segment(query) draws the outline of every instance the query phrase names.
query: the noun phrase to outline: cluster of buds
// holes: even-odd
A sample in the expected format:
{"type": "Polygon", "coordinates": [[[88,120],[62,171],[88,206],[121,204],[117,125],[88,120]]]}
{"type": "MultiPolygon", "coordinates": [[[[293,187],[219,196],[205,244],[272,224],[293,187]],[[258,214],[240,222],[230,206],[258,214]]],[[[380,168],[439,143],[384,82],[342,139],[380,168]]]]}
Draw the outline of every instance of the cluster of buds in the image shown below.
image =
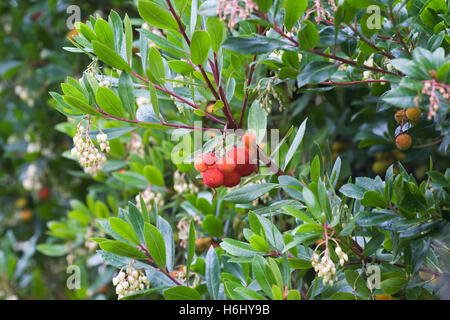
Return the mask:
{"type": "Polygon", "coordinates": [[[113,284],[116,288],[116,293],[118,296],[118,300],[126,296],[142,290],[148,289],[150,288],[150,284],[148,280],[143,271],[134,269],[131,263],[127,268],[125,272],[121,269],[118,275],[112,279],[113,284]]]}
{"type": "Polygon", "coordinates": [[[237,23],[236,18],[245,19],[249,16],[251,12],[258,9],[257,4],[251,0],[219,0],[217,9],[217,13],[220,19],[221,20],[225,20],[229,15],[228,26],[231,30],[235,25],[237,23]]]}
{"type": "Polygon", "coordinates": [[[100,81],[99,84],[100,87],[109,87],[111,86],[111,82],[108,80],[107,79],[100,81]]]}
{"type": "Polygon", "coordinates": [[[107,140],[107,135],[101,132],[101,133],[97,135],[97,140],[99,144],[101,151],[97,149],[89,135],[89,133],[80,123],[77,127],[77,133],[73,139],[74,145],[71,151],[72,155],[78,158],[81,165],[83,166],[86,173],[94,175],[103,168],[103,165],[106,161],[106,157],[103,151],[107,153],[110,151],[109,143],[107,140]],[[85,138],[82,137],[85,133],[85,138]]]}
{"type": "Polygon", "coordinates": [[[39,190],[42,188],[41,177],[40,173],[39,173],[37,165],[33,163],[28,166],[24,174],[24,178],[22,182],[24,188],[29,191],[34,191],[39,190]]]}
{"type": "MultiPolygon", "coordinates": [[[[172,275],[183,283],[187,282],[186,271],[186,266],[183,265],[178,268],[179,269],[174,271],[173,270],[172,275]]],[[[201,280],[199,275],[196,273],[190,270],[189,275],[189,279],[190,285],[191,287],[195,287],[199,285],[201,280]]]]}
{"type": "Polygon", "coordinates": [[[138,209],[142,211],[140,200],[141,195],[143,199],[147,209],[149,211],[153,210],[153,205],[154,201],[156,203],[156,207],[159,208],[163,206],[164,205],[164,201],[163,196],[160,192],[152,192],[150,187],[148,187],[145,191],[137,195],[135,199],[136,199],[136,205],[138,209]]]}
{"type": "MultiPolygon", "coordinates": [[[[180,241],[180,246],[183,248],[187,248],[188,241],[189,237],[189,234],[191,219],[187,217],[182,217],[179,221],[177,225],[178,230],[179,230],[178,234],[178,238],[180,241]]],[[[199,216],[194,216],[193,219],[195,222],[196,220],[199,225],[202,222],[199,216]]],[[[197,240],[197,235],[196,238],[197,240]]]]}
{"type": "Polygon", "coordinates": [[[183,175],[178,172],[180,171],[176,171],[174,174],[174,189],[177,193],[182,194],[188,192],[192,194],[198,193],[199,189],[198,188],[195,184],[191,182],[187,183],[185,179],[184,178],[184,173],[183,175]]]}
{"type": "Polygon", "coordinates": [[[19,85],[18,85],[16,86],[15,87],[15,93],[20,99],[24,101],[31,107],[35,106],[34,105],[34,98],[31,96],[30,95],[27,89],[19,85]]]}
{"type": "MultiPolygon", "coordinates": [[[[424,81],[424,85],[421,93],[429,96],[429,105],[428,118],[429,120],[436,115],[436,112],[439,108],[440,101],[438,96],[437,96],[436,92],[439,92],[442,97],[447,100],[447,103],[450,103],[450,86],[438,82],[434,79],[424,81]]],[[[418,106],[420,101],[420,97],[418,95],[415,99],[416,106],[418,106]]]]}
{"type": "Polygon", "coordinates": [[[133,136],[132,140],[128,143],[127,144],[127,148],[131,154],[132,153],[133,153],[138,155],[142,157],[145,155],[144,146],[141,139],[137,134],[133,134],[133,136]]]}
{"type": "MultiPolygon", "coordinates": [[[[258,101],[261,106],[265,106],[265,111],[268,116],[271,112],[271,107],[276,100],[279,106],[279,111],[284,111],[284,106],[282,98],[276,89],[276,85],[280,82],[277,76],[275,76],[271,78],[264,78],[260,80],[255,88],[258,93],[258,101]]],[[[288,85],[287,95],[292,97],[292,93],[296,90],[290,86],[288,82],[285,83],[288,85]]]]}
{"type": "Polygon", "coordinates": [[[136,102],[139,107],[145,105],[149,105],[151,102],[149,97],[137,97],[136,100],[136,102]]]}
{"type": "MultiPolygon", "coordinates": [[[[323,284],[324,286],[328,284],[333,287],[335,281],[339,280],[336,274],[336,266],[330,257],[328,249],[328,241],[323,241],[315,249],[313,254],[310,259],[313,267],[319,278],[323,278],[323,284]],[[315,251],[324,243],[326,244],[326,249],[321,253],[319,254],[315,251]]],[[[346,253],[344,253],[339,245],[336,246],[335,252],[339,258],[339,263],[342,267],[346,261],[348,261],[348,257],[346,253]]]]}

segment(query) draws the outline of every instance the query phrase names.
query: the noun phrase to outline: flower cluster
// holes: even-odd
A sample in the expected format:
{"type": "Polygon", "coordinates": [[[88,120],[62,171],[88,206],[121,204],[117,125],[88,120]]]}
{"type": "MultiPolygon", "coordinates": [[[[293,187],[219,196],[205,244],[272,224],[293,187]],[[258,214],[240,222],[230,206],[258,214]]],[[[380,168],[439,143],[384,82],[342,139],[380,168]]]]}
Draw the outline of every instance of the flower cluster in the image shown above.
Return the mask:
{"type": "MultiPolygon", "coordinates": [[[[180,245],[182,248],[186,248],[188,243],[190,226],[191,220],[189,217],[184,217],[179,220],[179,221],[177,225],[178,230],[179,230],[178,234],[178,238],[180,241],[180,245]]],[[[201,220],[199,216],[194,216],[193,219],[195,222],[196,220],[198,224],[201,224],[201,220]]],[[[196,238],[197,240],[197,235],[196,238]]]]}
{"type": "Polygon", "coordinates": [[[186,193],[187,192],[194,194],[198,192],[199,190],[197,186],[193,183],[191,182],[187,183],[183,175],[180,174],[177,170],[174,174],[174,189],[177,193],[182,194],[186,193]]]}
{"type": "MultiPolygon", "coordinates": [[[[185,283],[187,279],[186,274],[186,266],[183,265],[178,268],[178,270],[173,271],[172,274],[173,276],[182,282],[185,283]]],[[[199,285],[201,280],[199,275],[191,270],[189,272],[190,287],[195,287],[199,285]]]]}
{"type": "Polygon", "coordinates": [[[112,279],[113,284],[116,288],[116,294],[118,294],[118,300],[126,296],[141,290],[148,289],[150,288],[150,284],[148,280],[143,271],[134,269],[132,264],[127,267],[126,272],[120,271],[118,275],[112,279]]]}
{"type": "Polygon", "coordinates": [[[29,191],[38,190],[42,189],[42,184],[40,180],[41,176],[38,170],[38,168],[36,164],[30,164],[27,168],[24,174],[24,178],[22,182],[24,188],[29,191]]]}
{"type": "Polygon", "coordinates": [[[217,13],[220,19],[221,20],[225,20],[229,15],[228,26],[231,30],[235,25],[237,23],[236,18],[245,19],[249,16],[251,12],[258,9],[257,4],[251,0],[219,0],[217,9],[217,13]]]}
{"type": "MultiPolygon", "coordinates": [[[[315,253],[320,245],[327,242],[323,241],[316,248],[311,258],[311,262],[313,267],[319,278],[323,278],[323,283],[324,287],[327,283],[331,286],[334,286],[334,281],[338,280],[336,273],[336,266],[330,257],[327,244],[325,250],[319,254],[315,253]]],[[[335,252],[339,258],[339,263],[342,267],[346,261],[348,261],[348,257],[346,253],[344,253],[339,245],[336,246],[335,252]]]]}
{"type": "Polygon", "coordinates": [[[18,85],[16,86],[15,87],[15,93],[20,99],[24,101],[31,107],[33,107],[35,103],[34,98],[32,95],[31,97],[29,91],[25,88],[19,85],[18,85]]]}
{"type": "Polygon", "coordinates": [[[89,174],[94,175],[103,168],[103,165],[106,161],[106,157],[103,151],[107,153],[110,151],[109,143],[107,140],[107,135],[101,132],[101,133],[97,135],[97,140],[100,146],[100,150],[97,149],[89,135],[89,133],[80,123],[77,127],[77,133],[73,139],[74,145],[71,151],[72,155],[78,157],[80,164],[84,167],[84,171],[89,174]],[[83,138],[84,133],[85,137],[83,138]]]}
{"type": "Polygon", "coordinates": [[[139,135],[135,134],[133,134],[133,138],[132,139],[126,146],[130,153],[133,153],[138,155],[142,157],[145,155],[144,146],[141,139],[139,135]]]}
{"type": "MultiPolygon", "coordinates": [[[[442,97],[448,101],[450,98],[450,86],[438,82],[434,79],[424,81],[424,85],[421,93],[429,96],[429,106],[428,117],[429,121],[433,116],[435,116],[440,104],[440,100],[436,92],[439,92],[442,97]]],[[[416,106],[419,107],[419,96],[417,96],[415,100],[416,106]]]]}
{"type": "Polygon", "coordinates": [[[142,210],[140,202],[140,195],[141,195],[147,208],[150,212],[153,208],[153,200],[156,204],[156,207],[159,208],[163,206],[164,205],[164,201],[163,196],[160,192],[152,192],[150,188],[150,187],[143,192],[137,195],[135,199],[136,201],[136,205],[138,209],[142,210]]]}

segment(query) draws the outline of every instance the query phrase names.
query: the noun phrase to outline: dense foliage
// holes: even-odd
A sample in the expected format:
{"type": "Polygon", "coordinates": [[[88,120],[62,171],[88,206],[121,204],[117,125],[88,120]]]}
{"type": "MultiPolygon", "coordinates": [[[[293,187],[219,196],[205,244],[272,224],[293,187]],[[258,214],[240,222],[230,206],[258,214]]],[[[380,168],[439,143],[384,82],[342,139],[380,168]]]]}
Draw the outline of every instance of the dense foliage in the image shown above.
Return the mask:
{"type": "MultiPolygon", "coordinates": [[[[27,230],[29,250],[17,248],[14,234],[28,228],[20,227],[3,235],[0,268],[11,294],[29,296],[28,288],[39,285],[43,261],[51,260],[60,280],[59,293],[49,292],[31,296],[63,296],[71,298],[232,299],[448,299],[450,192],[449,150],[450,38],[449,6],[445,0],[374,0],[356,1],[258,0],[234,1],[212,0],[138,0],[134,8],[118,8],[77,23],[66,44],[54,42],[48,58],[34,59],[41,42],[23,45],[30,29],[11,22],[20,40],[7,32],[0,49],[7,58],[0,73],[15,90],[1,89],[9,104],[0,131],[2,198],[1,214],[19,211],[16,199],[26,197],[40,214],[33,230],[27,230]],[[80,271],[80,288],[65,287],[68,266],[80,271]],[[19,93],[24,84],[40,97],[34,104],[50,104],[52,108],[29,107],[29,97],[19,93]],[[56,150],[29,152],[35,142],[56,150]],[[48,195],[41,191],[49,181],[59,188],[48,195]],[[59,123],[49,131],[50,118],[59,123]],[[77,71],[74,59],[85,64],[77,71]],[[73,146],[60,134],[73,138],[73,146]],[[51,87],[65,77],[61,87],[51,87]],[[42,93],[30,85],[40,85],[42,93]]],[[[5,15],[18,21],[28,21],[23,12],[8,6],[5,15]]],[[[45,23],[62,23],[51,9],[45,23]]],[[[34,23],[38,37],[45,38],[43,29],[34,23]]]]}

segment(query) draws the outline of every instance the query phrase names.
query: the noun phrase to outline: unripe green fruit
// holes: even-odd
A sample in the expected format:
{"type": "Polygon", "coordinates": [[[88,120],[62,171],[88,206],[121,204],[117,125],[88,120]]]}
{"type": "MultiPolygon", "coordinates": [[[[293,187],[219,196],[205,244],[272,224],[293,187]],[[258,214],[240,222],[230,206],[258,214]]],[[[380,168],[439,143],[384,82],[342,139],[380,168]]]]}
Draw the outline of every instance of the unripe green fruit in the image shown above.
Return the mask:
{"type": "Polygon", "coordinates": [[[417,108],[408,108],[406,111],[406,115],[411,125],[417,125],[420,121],[421,109],[416,107],[417,108]]]}

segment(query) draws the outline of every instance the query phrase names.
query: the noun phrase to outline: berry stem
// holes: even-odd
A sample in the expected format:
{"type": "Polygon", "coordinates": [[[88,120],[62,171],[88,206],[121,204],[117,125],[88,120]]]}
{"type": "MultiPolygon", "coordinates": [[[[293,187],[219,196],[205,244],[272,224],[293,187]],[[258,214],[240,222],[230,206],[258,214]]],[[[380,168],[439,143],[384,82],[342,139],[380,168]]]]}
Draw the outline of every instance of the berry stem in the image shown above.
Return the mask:
{"type": "MultiPolygon", "coordinates": [[[[184,285],[180,282],[167,271],[166,268],[158,268],[156,269],[162,272],[168,277],[176,284],[179,286],[180,286],[184,285]]],[[[144,253],[147,257],[149,262],[154,265],[156,264],[152,257],[147,249],[141,245],[139,245],[139,249],[144,252],[144,253]]]]}

